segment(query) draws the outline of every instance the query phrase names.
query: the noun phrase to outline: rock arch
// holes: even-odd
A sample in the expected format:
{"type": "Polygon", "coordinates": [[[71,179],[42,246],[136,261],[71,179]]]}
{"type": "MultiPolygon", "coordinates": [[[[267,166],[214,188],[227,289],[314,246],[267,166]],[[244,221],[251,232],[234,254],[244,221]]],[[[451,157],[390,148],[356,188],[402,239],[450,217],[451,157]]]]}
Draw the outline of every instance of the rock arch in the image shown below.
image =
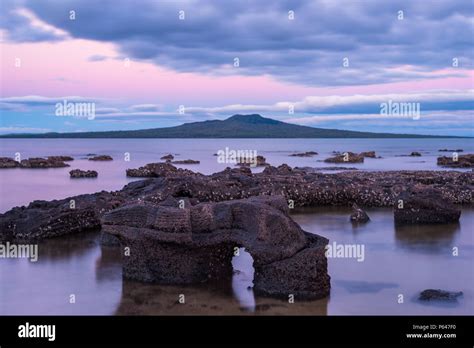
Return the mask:
{"type": "Polygon", "coordinates": [[[300,299],[314,299],[328,296],[330,287],[330,278],[327,272],[327,260],[324,253],[327,239],[304,231],[290,217],[285,199],[280,196],[263,196],[246,199],[226,201],[215,203],[202,203],[180,209],[177,202],[173,203],[173,199],[167,199],[165,204],[157,205],[135,204],[116,209],[104,215],[101,222],[104,232],[116,236],[123,247],[128,247],[131,255],[123,257],[123,276],[128,279],[165,284],[186,284],[201,283],[217,277],[226,277],[232,274],[232,261],[234,247],[244,247],[253,258],[255,271],[254,280],[254,292],[261,295],[286,298],[291,294],[300,299]]]}

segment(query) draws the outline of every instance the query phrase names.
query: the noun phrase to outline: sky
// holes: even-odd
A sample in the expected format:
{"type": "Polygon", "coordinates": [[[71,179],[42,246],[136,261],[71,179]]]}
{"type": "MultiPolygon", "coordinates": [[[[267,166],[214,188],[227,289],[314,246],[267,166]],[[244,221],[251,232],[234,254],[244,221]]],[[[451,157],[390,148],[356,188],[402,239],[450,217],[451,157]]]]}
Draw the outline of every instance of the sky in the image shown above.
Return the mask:
{"type": "Polygon", "coordinates": [[[91,1],[87,0],[1,0],[0,8],[0,134],[18,133],[70,132],[156,128],[179,125],[183,123],[226,118],[234,114],[258,114],[286,122],[315,127],[380,132],[474,136],[474,1],[430,0],[365,1],[361,0],[291,0],[189,0],[185,1],[143,0],[130,1],[118,0],[91,1]],[[76,113],[58,114],[59,105],[82,105],[93,105],[93,118],[76,113]],[[408,112],[382,112],[382,105],[420,107],[416,117],[408,112]]]}

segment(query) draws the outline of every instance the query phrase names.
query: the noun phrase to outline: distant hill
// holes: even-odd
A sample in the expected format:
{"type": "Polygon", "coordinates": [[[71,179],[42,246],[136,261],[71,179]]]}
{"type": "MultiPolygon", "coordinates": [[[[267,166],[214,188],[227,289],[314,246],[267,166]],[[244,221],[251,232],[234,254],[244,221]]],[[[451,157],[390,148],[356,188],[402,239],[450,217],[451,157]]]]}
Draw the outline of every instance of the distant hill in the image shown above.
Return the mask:
{"type": "Polygon", "coordinates": [[[257,114],[249,115],[234,115],[224,120],[216,120],[188,123],[178,126],[173,127],[136,130],[70,133],[17,134],[12,134],[0,136],[2,138],[436,138],[446,138],[446,136],[438,136],[407,134],[377,133],[318,128],[296,125],[283,122],[268,118],[265,118],[257,114]]]}

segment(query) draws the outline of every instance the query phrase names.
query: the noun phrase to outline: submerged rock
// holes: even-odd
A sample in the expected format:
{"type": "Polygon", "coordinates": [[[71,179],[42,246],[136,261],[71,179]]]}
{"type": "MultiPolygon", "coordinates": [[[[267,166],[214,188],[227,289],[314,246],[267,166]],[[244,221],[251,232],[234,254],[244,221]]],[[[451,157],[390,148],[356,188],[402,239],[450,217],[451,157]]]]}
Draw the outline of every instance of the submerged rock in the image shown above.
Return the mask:
{"type": "Polygon", "coordinates": [[[447,167],[458,168],[474,168],[474,154],[465,154],[467,155],[462,155],[455,157],[445,157],[447,156],[438,157],[437,162],[438,165],[447,167]]]}
{"type": "Polygon", "coordinates": [[[438,223],[450,223],[459,221],[461,210],[451,203],[447,197],[443,196],[442,192],[433,188],[415,187],[401,193],[396,200],[396,206],[394,212],[395,223],[400,224],[415,224],[438,223]]]}
{"type": "Polygon", "coordinates": [[[111,156],[107,155],[98,155],[100,156],[95,156],[88,159],[91,161],[110,161],[114,159],[111,156]]]}
{"type": "Polygon", "coordinates": [[[71,178],[94,178],[98,176],[98,175],[97,171],[93,170],[86,170],[74,169],[69,172],[71,178]]]}
{"type": "Polygon", "coordinates": [[[184,160],[181,160],[173,161],[170,163],[177,164],[200,164],[200,161],[196,160],[188,159],[184,160]]]}
{"type": "Polygon", "coordinates": [[[352,209],[353,211],[350,217],[351,222],[360,223],[365,223],[371,220],[370,219],[368,215],[368,214],[355,203],[352,205],[352,209]]]}
{"type": "Polygon", "coordinates": [[[448,149],[444,148],[446,149],[440,149],[437,151],[442,152],[463,152],[463,149],[448,149]]]}
{"type": "Polygon", "coordinates": [[[422,291],[419,296],[419,300],[424,301],[442,301],[453,302],[457,301],[457,298],[463,295],[463,292],[452,292],[439,289],[428,289],[423,291],[422,291]]]}
{"type": "Polygon", "coordinates": [[[125,278],[146,282],[155,282],[163,284],[189,284],[206,282],[211,279],[220,278],[229,278],[232,274],[232,262],[234,247],[244,247],[253,257],[255,270],[254,291],[263,295],[288,298],[291,293],[298,299],[314,299],[328,296],[330,287],[330,278],[327,272],[327,260],[324,253],[327,239],[305,232],[289,216],[287,202],[282,196],[275,197],[257,197],[241,200],[226,201],[215,203],[202,203],[182,209],[168,206],[136,204],[117,209],[103,216],[102,221],[103,231],[117,237],[122,245],[130,247],[130,256],[123,258],[124,265],[123,274],[125,278]]]}
{"type": "Polygon", "coordinates": [[[324,162],[331,163],[363,163],[364,161],[364,156],[351,152],[347,152],[345,153],[339,154],[333,157],[328,158],[324,160],[324,162]]]}
{"type": "Polygon", "coordinates": [[[312,157],[316,155],[318,155],[318,153],[314,151],[309,151],[301,153],[290,154],[290,156],[295,157],[312,157]]]}

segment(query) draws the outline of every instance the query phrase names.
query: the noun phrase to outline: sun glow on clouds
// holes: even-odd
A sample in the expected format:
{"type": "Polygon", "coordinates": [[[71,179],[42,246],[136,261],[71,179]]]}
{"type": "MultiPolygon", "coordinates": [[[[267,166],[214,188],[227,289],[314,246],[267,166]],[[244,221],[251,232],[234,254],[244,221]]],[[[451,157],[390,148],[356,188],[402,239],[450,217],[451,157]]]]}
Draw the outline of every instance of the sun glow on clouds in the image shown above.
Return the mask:
{"type": "Polygon", "coordinates": [[[67,32],[45,22],[40,19],[31,11],[25,8],[19,8],[14,10],[15,14],[25,18],[29,22],[30,26],[36,29],[44,32],[48,32],[53,35],[59,38],[65,39],[69,37],[67,32]]]}
{"type": "Polygon", "coordinates": [[[134,101],[172,104],[176,106],[186,103],[206,105],[212,103],[217,104],[230,102],[235,100],[258,101],[270,101],[280,97],[299,97],[317,89],[308,88],[303,86],[292,86],[275,80],[267,76],[218,76],[193,73],[182,73],[163,68],[146,61],[130,60],[128,65],[124,57],[119,54],[113,44],[102,43],[88,40],[76,39],[62,42],[20,43],[22,44],[2,43],[3,58],[1,65],[2,79],[10,82],[2,88],[2,96],[41,95],[45,96],[76,95],[116,99],[117,103],[134,101]],[[92,55],[100,55],[109,58],[99,61],[89,61],[92,55]],[[15,58],[21,59],[21,67],[15,67],[15,58]]]}
{"type": "Polygon", "coordinates": [[[128,65],[125,59],[116,49],[115,44],[75,39],[61,42],[21,43],[2,43],[2,60],[1,65],[2,81],[9,81],[1,89],[2,97],[11,96],[38,95],[48,96],[75,95],[114,99],[117,104],[130,104],[130,102],[157,103],[169,105],[171,110],[181,105],[216,106],[234,103],[257,104],[302,99],[308,96],[325,96],[333,94],[345,95],[378,93],[389,92],[393,93],[445,88],[471,88],[474,75],[473,71],[465,71],[454,76],[456,69],[448,69],[441,72],[426,73],[427,79],[414,81],[362,86],[344,86],[328,88],[302,86],[281,81],[269,76],[243,76],[239,75],[219,76],[208,74],[178,72],[158,66],[152,62],[131,60],[128,65]],[[90,56],[102,56],[107,58],[99,61],[91,61],[90,56]],[[21,67],[15,67],[15,61],[18,57],[21,61],[21,67]],[[435,77],[444,75],[448,77],[435,77]]]}

